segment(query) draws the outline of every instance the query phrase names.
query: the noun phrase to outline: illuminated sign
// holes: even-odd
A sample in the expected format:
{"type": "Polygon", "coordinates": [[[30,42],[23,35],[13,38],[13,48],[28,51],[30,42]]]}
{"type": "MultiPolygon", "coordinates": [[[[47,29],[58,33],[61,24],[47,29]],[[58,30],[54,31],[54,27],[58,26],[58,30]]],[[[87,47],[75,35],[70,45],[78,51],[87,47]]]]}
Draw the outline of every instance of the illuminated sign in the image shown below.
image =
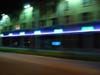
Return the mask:
{"type": "Polygon", "coordinates": [[[54,29],[54,33],[63,33],[63,29],[54,29]]]}
{"type": "Polygon", "coordinates": [[[92,26],[85,26],[80,29],[83,31],[93,31],[94,29],[94,27],[92,26]]]}
{"type": "Polygon", "coordinates": [[[8,36],[13,36],[13,33],[9,33],[8,36]]]}
{"type": "Polygon", "coordinates": [[[33,32],[35,33],[33,34],[37,35],[41,34],[41,31],[39,30],[37,30],[33,32]]]}
{"type": "Polygon", "coordinates": [[[25,32],[20,32],[19,35],[25,35],[25,32]]]}
{"type": "Polygon", "coordinates": [[[60,46],[61,44],[61,42],[59,41],[53,41],[52,44],[54,46],[60,46]]]}

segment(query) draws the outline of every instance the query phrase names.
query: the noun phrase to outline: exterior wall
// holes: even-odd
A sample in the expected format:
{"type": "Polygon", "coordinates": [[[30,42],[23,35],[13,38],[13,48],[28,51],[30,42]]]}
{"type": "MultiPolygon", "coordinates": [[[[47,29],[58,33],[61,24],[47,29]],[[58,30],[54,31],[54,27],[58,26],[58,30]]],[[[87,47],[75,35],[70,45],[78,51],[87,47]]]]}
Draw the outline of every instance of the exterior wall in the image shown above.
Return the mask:
{"type": "MultiPolygon", "coordinates": [[[[98,0],[90,0],[90,3],[85,6],[82,3],[83,0],[60,0],[55,3],[51,2],[52,3],[46,6],[43,6],[37,7],[35,10],[35,6],[33,11],[30,15],[29,14],[27,18],[27,16],[24,16],[28,14],[24,14],[19,16],[19,20],[17,20],[13,21],[13,24],[9,26],[3,28],[2,30],[4,31],[15,30],[15,26],[16,24],[20,25],[21,29],[28,29],[35,28],[44,27],[56,25],[66,25],[70,23],[72,24],[74,23],[85,22],[92,21],[96,21],[100,20],[100,1],[98,0]],[[89,20],[87,21],[82,21],[82,16],[81,18],[82,13],[85,13],[83,12],[87,12],[91,13],[89,17],[89,20]],[[42,11],[45,13],[41,14],[41,12],[42,11]],[[54,6],[55,8],[55,9],[53,8],[54,6]],[[42,7],[42,10],[41,8],[42,7]]],[[[20,12],[20,14],[22,13],[24,12],[20,12]]]]}

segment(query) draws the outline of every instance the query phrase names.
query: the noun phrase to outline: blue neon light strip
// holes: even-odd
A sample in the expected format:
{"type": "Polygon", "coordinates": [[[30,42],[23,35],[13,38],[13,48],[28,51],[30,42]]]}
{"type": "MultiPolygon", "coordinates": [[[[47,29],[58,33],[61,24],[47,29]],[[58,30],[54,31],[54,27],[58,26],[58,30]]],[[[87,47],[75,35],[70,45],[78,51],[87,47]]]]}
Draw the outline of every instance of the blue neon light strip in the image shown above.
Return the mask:
{"type": "Polygon", "coordinates": [[[84,31],[80,30],[68,31],[64,31],[59,33],[51,32],[42,32],[39,34],[33,33],[35,32],[31,33],[30,33],[25,34],[27,33],[20,34],[22,33],[17,34],[9,33],[8,35],[0,34],[0,37],[11,37],[24,36],[29,36],[42,35],[46,35],[59,34],[65,34],[74,33],[78,33],[91,32],[100,32],[100,29],[95,29],[93,30],[89,30],[85,31],[87,30],[84,31]]]}

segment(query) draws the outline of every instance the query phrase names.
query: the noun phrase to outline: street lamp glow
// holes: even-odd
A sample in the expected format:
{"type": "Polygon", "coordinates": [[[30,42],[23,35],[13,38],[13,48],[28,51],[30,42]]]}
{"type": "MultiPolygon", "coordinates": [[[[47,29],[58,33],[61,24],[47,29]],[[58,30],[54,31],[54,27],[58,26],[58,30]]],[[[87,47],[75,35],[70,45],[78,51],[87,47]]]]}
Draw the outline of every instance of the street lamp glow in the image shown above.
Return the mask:
{"type": "Polygon", "coordinates": [[[21,13],[20,16],[20,20],[19,18],[20,23],[24,23],[23,22],[28,24],[28,23],[32,22],[33,18],[33,6],[32,6],[29,4],[26,5],[22,8],[24,8],[21,13]]]}
{"type": "Polygon", "coordinates": [[[28,4],[24,6],[24,12],[27,13],[31,12],[33,9],[33,7],[29,4],[28,4]]]}
{"type": "Polygon", "coordinates": [[[5,34],[0,34],[0,37],[3,37],[4,35],[5,34]]]}
{"type": "Polygon", "coordinates": [[[32,7],[30,6],[32,5],[28,4],[23,7],[26,9],[32,7]]]}
{"type": "Polygon", "coordinates": [[[1,14],[2,17],[0,21],[0,25],[4,25],[2,26],[6,25],[10,25],[11,21],[10,22],[10,17],[9,16],[5,14],[1,14]]]}
{"type": "Polygon", "coordinates": [[[9,16],[5,14],[2,14],[2,19],[4,20],[8,18],[9,16]]]}

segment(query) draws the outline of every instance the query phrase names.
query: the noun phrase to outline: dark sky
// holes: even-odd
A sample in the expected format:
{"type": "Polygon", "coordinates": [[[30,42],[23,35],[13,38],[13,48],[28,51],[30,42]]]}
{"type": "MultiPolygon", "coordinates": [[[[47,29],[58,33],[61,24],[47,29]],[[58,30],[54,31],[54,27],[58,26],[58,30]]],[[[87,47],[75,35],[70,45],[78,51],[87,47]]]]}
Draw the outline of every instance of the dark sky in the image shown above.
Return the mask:
{"type": "Polygon", "coordinates": [[[4,13],[7,14],[11,14],[17,11],[22,10],[25,3],[29,3],[34,6],[36,6],[34,5],[38,6],[42,5],[43,6],[45,2],[49,1],[53,1],[53,2],[57,0],[0,0],[0,14],[4,13]],[[41,5],[41,3],[42,3],[42,4],[41,5]]]}
{"type": "MultiPolygon", "coordinates": [[[[0,0],[0,14],[3,13],[10,14],[8,13],[13,13],[15,11],[22,9],[22,8],[24,4],[24,3],[28,3],[29,1],[29,4],[32,0],[0,0]]],[[[36,0],[33,0],[34,1],[36,0]]]]}

